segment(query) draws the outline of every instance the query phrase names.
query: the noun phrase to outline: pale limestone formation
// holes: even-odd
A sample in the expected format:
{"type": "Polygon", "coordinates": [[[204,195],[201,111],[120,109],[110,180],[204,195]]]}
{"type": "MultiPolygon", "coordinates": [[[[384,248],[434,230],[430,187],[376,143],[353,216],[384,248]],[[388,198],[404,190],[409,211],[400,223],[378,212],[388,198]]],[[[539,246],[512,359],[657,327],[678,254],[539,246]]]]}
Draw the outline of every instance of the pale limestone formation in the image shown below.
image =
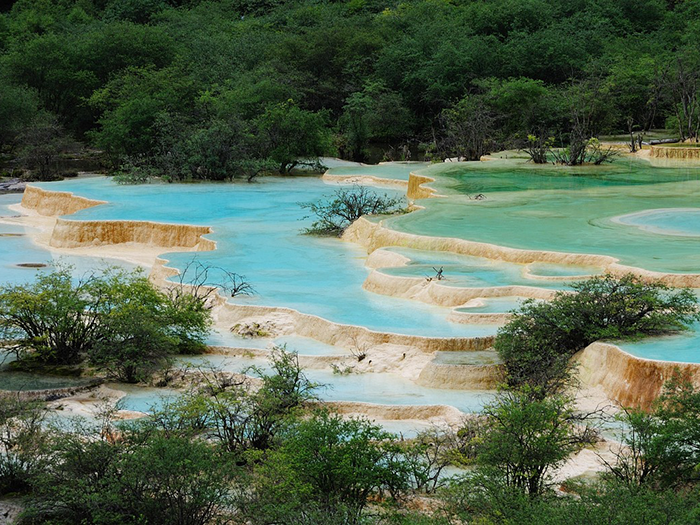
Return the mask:
{"type": "Polygon", "coordinates": [[[375,269],[406,266],[411,260],[407,257],[398,253],[387,250],[379,249],[369,254],[365,261],[365,266],[368,268],[375,269]]]}
{"type": "Polygon", "coordinates": [[[461,306],[476,298],[485,298],[518,296],[536,299],[551,299],[556,291],[541,288],[515,285],[509,286],[474,288],[466,288],[446,285],[434,280],[429,281],[424,278],[389,275],[380,271],[374,270],[368,276],[363,285],[366,290],[374,293],[419,301],[430,304],[446,307],[461,306]]]}
{"type": "MultiPolygon", "coordinates": [[[[270,320],[280,333],[293,333],[347,348],[366,347],[380,357],[357,364],[357,371],[387,371],[392,369],[423,384],[436,387],[469,388],[490,388],[498,379],[501,368],[497,365],[446,365],[431,362],[435,351],[484,350],[492,345],[493,337],[469,338],[436,338],[377,332],[358,326],[343,325],[290,309],[229,304],[219,295],[214,312],[217,324],[228,328],[241,321],[263,319],[270,320]]],[[[514,249],[457,239],[428,237],[393,231],[361,218],[349,228],[343,238],[364,245],[370,254],[385,246],[403,246],[417,249],[446,251],[518,263],[543,262],[597,267],[615,274],[634,272],[645,277],[660,278],[672,286],[700,285],[700,275],[662,274],[619,265],[614,257],[514,249]]],[[[608,398],[630,405],[649,406],[676,367],[689,374],[694,382],[700,386],[700,365],[663,362],[636,358],[611,345],[596,343],[577,355],[583,386],[602,389],[608,398]]],[[[208,227],[151,223],[140,221],[80,221],[58,220],[50,235],[51,248],[80,247],[86,255],[97,253],[97,246],[118,244],[121,248],[113,250],[116,257],[131,244],[170,249],[215,249],[215,243],[201,236],[211,231],[208,227]]],[[[449,287],[422,279],[389,276],[374,270],[364,286],[370,290],[447,306],[463,304],[477,297],[523,296],[547,299],[553,292],[530,287],[503,287],[472,290],[449,287]]],[[[42,216],[64,215],[101,203],[62,192],[51,192],[30,186],[22,206],[42,216]]],[[[404,409],[407,418],[423,419],[436,416],[428,407],[389,407],[393,419],[404,409]]],[[[406,257],[384,251],[382,255],[370,256],[371,266],[382,267],[406,264],[406,257]]],[[[166,266],[164,259],[157,259],[150,278],[161,284],[178,272],[166,266]]],[[[429,197],[435,193],[420,186],[430,178],[412,175],[409,191],[414,198],[424,190],[429,197]]],[[[338,357],[304,357],[310,366],[327,366],[338,357]]],[[[367,406],[362,406],[362,413],[367,413],[367,406]]]]}
{"type": "Polygon", "coordinates": [[[41,188],[31,185],[26,187],[22,200],[22,207],[35,211],[39,214],[45,216],[52,216],[69,215],[81,210],[103,204],[107,201],[94,200],[76,196],[72,193],[68,192],[61,192],[45,190],[41,188]]]}
{"type": "Polygon", "coordinates": [[[657,146],[655,145],[650,147],[650,156],[654,158],[674,160],[700,160],[700,147],[679,147],[657,146]]]}
{"type": "Polygon", "coordinates": [[[305,314],[289,308],[246,305],[223,303],[215,313],[217,323],[230,327],[242,322],[272,322],[279,330],[278,334],[294,334],[312,338],[328,344],[349,348],[359,345],[377,346],[387,344],[410,347],[428,353],[439,351],[461,351],[484,350],[493,345],[493,336],[468,338],[460,337],[430,337],[373,331],[364,327],[337,323],[309,314],[305,314]]]}
{"type": "Polygon", "coordinates": [[[422,369],[416,382],[423,386],[462,390],[487,390],[494,389],[504,380],[504,369],[502,365],[474,365],[446,364],[430,362],[422,369]]]}
{"type": "Polygon", "coordinates": [[[325,402],[324,405],[331,407],[341,414],[350,416],[359,415],[386,420],[412,420],[424,422],[443,423],[458,425],[466,416],[456,408],[445,405],[388,405],[368,403],[335,401],[336,402],[325,402]]]}
{"type": "Polygon", "coordinates": [[[57,219],[49,244],[53,247],[60,248],[73,248],[131,243],[142,244],[167,249],[179,249],[193,251],[209,251],[215,249],[215,243],[202,236],[212,232],[211,227],[179,224],[169,224],[144,221],[123,221],[119,220],[105,221],[81,221],[62,219],[57,219]]]}
{"type": "Polygon", "coordinates": [[[684,287],[700,287],[700,274],[678,274],[657,272],[619,264],[617,259],[611,256],[588,254],[579,254],[559,252],[510,248],[487,243],[478,242],[455,238],[425,236],[396,231],[385,227],[381,222],[373,222],[361,217],[349,227],[343,235],[343,239],[359,244],[367,249],[368,253],[389,246],[405,247],[420,250],[444,251],[463,255],[481,257],[493,260],[524,264],[528,264],[537,262],[581,266],[596,267],[613,275],[619,276],[632,273],[644,279],[658,280],[671,286],[684,287]]]}
{"type": "Polygon", "coordinates": [[[363,174],[350,174],[336,175],[326,172],[322,177],[323,180],[327,182],[364,185],[371,185],[386,186],[401,189],[408,189],[408,181],[384,178],[363,174]]]}
{"type": "Polygon", "coordinates": [[[411,172],[409,176],[407,196],[410,200],[414,200],[433,197],[437,196],[436,191],[426,184],[436,181],[433,178],[415,173],[411,172]]]}
{"type": "Polygon", "coordinates": [[[580,380],[584,387],[601,387],[606,396],[620,405],[648,408],[663,390],[664,383],[671,378],[676,369],[687,376],[696,386],[700,387],[700,364],[692,363],[680,363],[645,359],[633,356],[623,351],[615,345],[597,342],[592,344],[577,354],[574,359],[579,363],[578,371],[580,380]]]}
{"type": "Polygon", "coordinates": [[[150,267],[157,255],[164,251],[207,251],[216,249],[216,243],[203,236],[212,232],[211,227],[179,224],[170,224],[145,221],[78,221],[59,218],[106,202],[76,196],[71,193],[45,190],[34,186],[28,186],[21,204],[10,207],[24,215],[19,218],[5,218],[3,222],[30,226],[40,231],[31,237],[36,244],[58,253],[66,253],[120,259],[150,267]]]}
{"type": "Polygon", "coordinates": [[[446,317],[450,322],[462,324],[490,324],[503,325],[509,322],[513,315],[509,313],[481,313],[459,312],[453,311],[446,317]]]}

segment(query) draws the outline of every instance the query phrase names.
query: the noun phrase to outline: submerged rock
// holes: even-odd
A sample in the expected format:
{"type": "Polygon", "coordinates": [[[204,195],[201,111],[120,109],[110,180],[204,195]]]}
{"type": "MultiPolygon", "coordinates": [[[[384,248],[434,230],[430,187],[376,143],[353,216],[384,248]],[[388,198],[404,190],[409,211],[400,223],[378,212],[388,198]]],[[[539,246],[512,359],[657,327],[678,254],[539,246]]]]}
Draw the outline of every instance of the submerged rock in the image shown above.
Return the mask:
{"type": "Polygon", "coordinates": [[[25,191],[27,183],[22,181],[19,179],[13,179],[9,181],[0,182],[0,193],[21,193],[25,191]]]}

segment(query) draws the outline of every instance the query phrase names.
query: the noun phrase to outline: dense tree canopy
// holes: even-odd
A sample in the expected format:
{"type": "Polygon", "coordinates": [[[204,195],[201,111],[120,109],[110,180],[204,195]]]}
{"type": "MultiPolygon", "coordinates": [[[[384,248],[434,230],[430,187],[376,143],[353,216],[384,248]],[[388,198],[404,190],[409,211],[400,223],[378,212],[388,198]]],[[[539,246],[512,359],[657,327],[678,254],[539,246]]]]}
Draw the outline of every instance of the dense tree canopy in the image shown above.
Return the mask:
{"type": "Polygon", "coordinates": [[[113,167],[139,165],[174,179],[228,179],[269,170],[289,171],[296,160],[334,152],[363,161],[373,148],[386,152],[401,146],[434,151],[441,156],[474,156],[498,147],[522,147],[530,136],[561,145],[609,132],[639,134],[656,127],[667,127],[681,138],[696,138],[699,128],[698,1],[528,0],[407,0],[272,0],[261,2],[242,0],[114,0],[17,1],[0,19],[0,116],[0,142],[13,152],[22,147],[22,128],[41,115],[48,115],[78,140],[107,151],[113,167]],[[172,175],[172,159],[187,165],[172,175]]]}

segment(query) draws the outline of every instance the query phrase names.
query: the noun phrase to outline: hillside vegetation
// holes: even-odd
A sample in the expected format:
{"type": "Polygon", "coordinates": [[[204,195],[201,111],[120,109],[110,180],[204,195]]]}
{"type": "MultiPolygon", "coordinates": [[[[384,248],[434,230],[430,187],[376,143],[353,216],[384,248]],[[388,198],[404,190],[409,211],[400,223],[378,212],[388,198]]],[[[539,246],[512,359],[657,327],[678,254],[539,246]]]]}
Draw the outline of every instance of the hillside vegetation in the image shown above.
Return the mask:
{"type": "Polygon", "coordinates": [[[698,137],[698,83],[700,75],[700,2],[665,0],[335,0],[19,0],[0,19],[0,143],[10,168],[31,169],[35,178],[53,178],[63,169],[59,160],[86,145],[105,152],[106,166],[140,180],[165,173],[170,180],[251,178],[264,171],[287,173],[301,160],[332,153],[352,160],[461,157],[472,160],[499,147],[526,147],[537,161],[547,160],[550,146],[567,146],[562,162],[594,161],[599,158],[581,153],[590,138],[603,133],[624,133],[632,147],[649,128],[667,128],[683,140],[698,137]]]}

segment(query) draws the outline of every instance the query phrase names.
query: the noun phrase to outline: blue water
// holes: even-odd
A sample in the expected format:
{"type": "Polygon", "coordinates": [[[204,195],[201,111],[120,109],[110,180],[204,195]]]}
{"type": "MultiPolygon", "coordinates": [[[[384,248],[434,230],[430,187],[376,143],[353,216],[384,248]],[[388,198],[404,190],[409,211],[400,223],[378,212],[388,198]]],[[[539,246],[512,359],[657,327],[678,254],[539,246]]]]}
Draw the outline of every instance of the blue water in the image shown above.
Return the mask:
{"type": "Polygon", "coordinates": [[[695,323],[692,330],[674,335],[649,338],[638,341],[630,342],[615,342],[619,347],[625,351],[635,356],[650,359],[669,361],[693,363],[700,363],[700,323],[695,323]]]}
{"type": "MultiPolygon", "coordinates": [[[[438,336],[481,336],[495,333],[495,327],[486,325],[459,325],[446,321],[447,309],[372,294],[361,288],[369,272],[364,266],[366,254],[359,246],[336,239],[300,235],[300,230],[310,225],[311,220],[299,206],[300,202],[314,201],[332,195],[336,188],[312,177],[296,178],[267,178],[255,184],[216,184],[119,186],[104,178],[60,182],[42,186],[54,190],[71,191],[86,197],[107,200],[109,204],[87,209],[72,215],[73,219],[107,220],[114,219],[148,220],[213,226],[214,232],[208,236],[219,244],[214,252],[199,252],[196,256],[201,262],[243,274],[256,290],[256,295],[234,299],[237,303],[288,307],[344,324],[360,325],[379,331],[438,336]]],[[[166,255],[174,266],[182,268],[193,258],[192,252],[166,255]]]]}
{"type": "MultiPolygon", "coordinates": [[[[80,275],[116,264],[129,269],[134,269],[135,265],[107,259],[77,256],[70,256],[54,254],[35,245],[27,235],[33,230],[19,226],[0,223],[0,286],[4,284],[15,284],[33,281],[38,272],[45,270],[49,271],[54,268],[57,264],[70,265],[75,268],[76,275],[80,275]],[[16,266],[25,263],[37,263],[46,265],[46,268],[30,268],[16,266]]],[[[0,217],[15,216],[16,212],[9,210],[8,206],[21,202],[21,195],[13,194],[6,195],[0,195],[0,217]]]]}
{"type": "Polygon", "coordinates": [[[646,231],[663,235],[683,236],[692,237],[700,237],[700,208],[695,209],[691,208],[680,208],[678,209],[666,209],[650,210],[618,217],[617,221],[623,224],[634,226],[646,231]]]}
{"type": "Polygon", "coordinates": [[[493,260],[481,257],[466,256],[448,252],[432,251],[403,248],[385,248],[385,250],[401,254],[411,260],[404,266],[384,268],[379,270],[389,275],[412,277],[435,278],[436,270],[443,269],[443,278],[440,282],[441,285],[473,288],[506,286],[511,285],[529,286],[552,289],[568,289],[571,283],[558,280],[532,279],[527,276],[527,270],[536,275],[564,277],[582,276],[600,272],[600,268],[558,265],[527,265],[493,260]]]}
{"type": "MultiPolygon", "coordinates": [[[[321,399],[328,401],[341,401],[362,402],[393,405],[450,405],[468,413],[480,410],[493,396],[493,391],[470,391],[452,390],[424,387],[397,375],[384,373],[380,374],[370,373],[341,375],[326,369],[318,370],[312,369],[303,371],[309,379],[319,385],[317,393],[321,399]]],[[[238,373],[251,366],[256,366],[264,370],[268,370],[268,364],[264,359],[216,355],[177,358],[178,366],[191,365],[195,367],[212,367],[217,370],[238,373]]],[[[475,354],[470,362],[488,357],[493,358],[493,353],[480,352],[475,354]]]]}
{"type": "Polygon", "coordinates": [[[283,346],[289,351],[295,351],[301,355],[347,355],[348,351],[340,347],[324,343],[308,337],[293,335],[284,335],[276,337],[257,337],[255,338],[238,336],[229,332],[213,331],[208,338],[207,343],[212,346],[217,346],[235,348],[264,349],[270,349],[276,346],[283,346]]]}
{"type": "Polygon", "coordinates": [[[379,178],[408,181],[411,172],[427,167],[430,164],[419,162],[395,162],[393,163],[384,163],[376,165],[361,165],[332,167],[327,173],[330,175],[342,175],[347,176],[351,175],[372,176],[379,178]]]}

